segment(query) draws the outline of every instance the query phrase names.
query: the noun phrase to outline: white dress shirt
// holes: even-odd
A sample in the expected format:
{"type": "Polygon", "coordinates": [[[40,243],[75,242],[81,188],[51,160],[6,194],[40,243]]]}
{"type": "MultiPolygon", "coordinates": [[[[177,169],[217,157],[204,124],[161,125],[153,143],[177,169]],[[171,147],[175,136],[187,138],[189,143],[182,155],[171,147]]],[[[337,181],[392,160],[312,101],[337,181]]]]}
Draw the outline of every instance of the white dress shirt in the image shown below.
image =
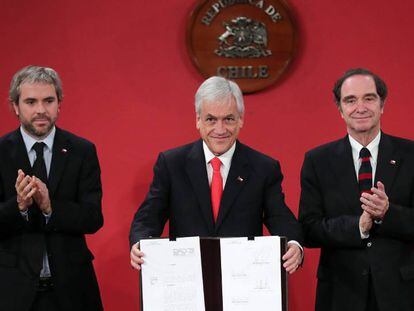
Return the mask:
{"type": "Polygon", "coordinates": [[[229,172],[233,155],[235,150],[236,144],[235,142],[230,149],[226,152],[223,154],[219,156],[214,155],[210,150],[205,142],[203,140],[203,148],[206,162],[206,166],[209,183],[210,187],[211,186],[213,171],[212,164],[211,166],[210,162],[213,158],[218,157],[220,160],[222,164],[220,168],[220,172],[223,180],[223,190],[225,186],[225,185],[229,172]]]}
{"type": "MultiPolygon", "coordinates": [[[[223,189],[225,188],[225,184],[230,170],[232,158],[234,154],[236,146],[236,142],[232,145],[230,149],[221,155],[219,156],[214,155],[208,147],[204,140],[203,142],[203,149],[205,157],[206,162],[206,166],[209,184],[211,186],[213,171],[212,164],[211,166],[210,162],[214,157],[218,157],[222,164],[220,168],[220,172],[223,180],[223,189]]],[[[302,261],[303,259],[303,249],[299,242],[295,241],[296,240],[292,240],[287,243],[290,244],[295,244],[301,249],[302,253],[302,261]]]]}
{"type": "MultiPolygon", "coordinates": [[[[370,152],[371,156],[370,161],[372,169],[372,180],[374,183],[375,177],[376,169],[378,154],[380,138],[381,138],[381,133],[380,131],[377,135],[366,147],[370,152]]],[[[364,146],[362,145],[352,137],[353,136],[348,135],[352,151],[352,154],[357,180],[360,167],[362,162],[360,158],[359,159],[359,154],[361,150],[364,146]]]]}
{"type": "MultiPolygon", "coordinates": [[[[372,169],[372,186],[374,186],[375,175],[376,171],[377,160],[378,156],[379,144],[381,136],[381,130],[377,135],[366,147],[370,152],[371,156],[370,161],[372,169]]],[[[357,179],[358,180],[359,171],[362,161],[359,157],[359,153],[364,146],[354,139],[352,136],[348,135],[349,140],[351,147],[354,166],[357,179]]],[[[361,239],[365,239],[369,238],[369,233],[364,233],[359,227],[361,239]]],[[[374,221],[378,224],[381,224],[381,221],[374,221]]]]}

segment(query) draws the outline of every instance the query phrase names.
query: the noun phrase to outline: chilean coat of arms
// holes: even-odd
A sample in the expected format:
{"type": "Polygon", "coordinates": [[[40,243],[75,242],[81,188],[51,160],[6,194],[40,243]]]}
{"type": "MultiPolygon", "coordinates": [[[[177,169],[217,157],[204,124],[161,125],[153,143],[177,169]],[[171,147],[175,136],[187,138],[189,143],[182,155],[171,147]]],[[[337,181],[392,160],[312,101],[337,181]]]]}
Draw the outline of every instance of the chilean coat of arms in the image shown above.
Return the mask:
{"type": "Polygon", "coordinates": [[[252,93],[263,89],[275,83],[283,76],[293,59],[297,49],[298,33],[291,11],[286,0],[197,0],[187,24],[186,42],[188,51],[192,61],[197,70],[206,78],[214,75],[233,80],[238,83],[244,93],[252,93]]]}
{"type": "Polygon", "coordinates": [[[267,49],[267,32],[265,24],[261,22],[255,21],[247,17],[241,16],[234,19],[229,23],[225,22],[223,24],[226,30],[225,32],[218,37],[219,43],[219,48],[215,50],[215,53],[220,56],[230,58],[256,58],[269,56],[273,53],[267,49]]]}

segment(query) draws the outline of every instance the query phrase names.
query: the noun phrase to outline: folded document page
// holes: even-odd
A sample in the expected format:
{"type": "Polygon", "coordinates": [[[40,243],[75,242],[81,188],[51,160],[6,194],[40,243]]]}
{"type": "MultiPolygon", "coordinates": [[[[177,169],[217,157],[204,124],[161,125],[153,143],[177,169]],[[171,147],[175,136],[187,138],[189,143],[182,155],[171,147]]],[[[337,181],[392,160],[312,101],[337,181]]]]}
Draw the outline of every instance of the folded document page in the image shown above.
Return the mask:
{"type": "Polygon", "coordinates": [[[246,237],[238,238],[204,238],[194,237],[178,238],[172,241],[167,238],[140,240],[140,247],[144,254],[144,261],[141,272],[142,311],[250,311],[254,310],[267,311],[287,311],[286,298],[286,273],[281,267],[281,256],[286,245],[286,239],[274,235],[264,237],[256,237],[250,240],[246,237]]]}
{"type": "Polygon", "coordinates": [[[280,255],[280,238],[275,236],[268,236],[264,237],[256,237],[253,241],[246,238],[224,238],[220,239],[221,262],[223,305],[223,311],[248,311],[252,310],[269,311],[278,311],[282,310],[280,255]]]}
{"type": "Polygon", "coordinates": [[[141,277],[142,284],[143,306],[143,311],[205,311],[201,262],[200,245],[200,241],[199,237],[189,237],[187,238],[177,238],[175,242],[168,239],[149,239],[140,241],[140,248],[145,253],[141,277]]]}

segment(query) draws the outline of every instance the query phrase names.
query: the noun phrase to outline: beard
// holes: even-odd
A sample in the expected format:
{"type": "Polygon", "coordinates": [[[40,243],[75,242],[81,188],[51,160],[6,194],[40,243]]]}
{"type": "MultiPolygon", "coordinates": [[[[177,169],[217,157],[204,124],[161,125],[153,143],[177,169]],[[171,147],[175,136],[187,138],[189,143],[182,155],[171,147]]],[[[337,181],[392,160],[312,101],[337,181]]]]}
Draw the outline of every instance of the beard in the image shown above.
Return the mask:
{"type": "Polygon", "coordinates": [[[50,117],[46,116],[42,116],[40,117],[36,117],[32,119],[29,121],[25,121],[21,120],[21,124],[28,134],[36,138],[42,138],[46,136],[51,130],[54,126],[56,120],[52,120],[50,117]],[[49,123],[45,126],[41,127],[35,127],[34,122],[38,119],[47,120],[48,122],[49,123]]]}

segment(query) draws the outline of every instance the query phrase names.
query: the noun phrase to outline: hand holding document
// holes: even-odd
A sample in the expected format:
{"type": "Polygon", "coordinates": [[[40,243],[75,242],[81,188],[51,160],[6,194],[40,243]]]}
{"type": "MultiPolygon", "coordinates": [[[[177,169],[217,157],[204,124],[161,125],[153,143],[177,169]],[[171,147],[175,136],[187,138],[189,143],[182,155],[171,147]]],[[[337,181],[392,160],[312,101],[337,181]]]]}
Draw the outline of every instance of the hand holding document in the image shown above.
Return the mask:
{"type": "Polygon", "coordinates": [[[255,237],[252,241],[245,237],[241,238],[208,238],[202,239],[198,237],[178,238],[174,241],[167,239],[149,239],[140,241],[141,249],[145,255],[145,260],[141,267],[142,297],[142,311],[249,311],[253,310],[268,311],[286,311],[286,274],[281,266],[281,245],[281,238],[274,236],[265,237],[255,237]]]}
{"type": "Polygon", "coordinates": [[[145,254],[145,261],[142,265],[142,279],[143,311],[205,311],[204,304],[203,283],[201,265],[200,242],[199,237],[190,237],[188,238],[180,238],[175,241],[171,241],[167,239],[159,239],[141,240],[140,245],[141,249],[145,254]]]}
{"type": "Polygon", "coordinates": [[[266,237],[256,237],[253,241],[246,238],[224,238],[220,239],[223,304],[223,311],[247,311],[251,310],[272,311],[282,310],[280,255],[280,237],[266,237]]]}

